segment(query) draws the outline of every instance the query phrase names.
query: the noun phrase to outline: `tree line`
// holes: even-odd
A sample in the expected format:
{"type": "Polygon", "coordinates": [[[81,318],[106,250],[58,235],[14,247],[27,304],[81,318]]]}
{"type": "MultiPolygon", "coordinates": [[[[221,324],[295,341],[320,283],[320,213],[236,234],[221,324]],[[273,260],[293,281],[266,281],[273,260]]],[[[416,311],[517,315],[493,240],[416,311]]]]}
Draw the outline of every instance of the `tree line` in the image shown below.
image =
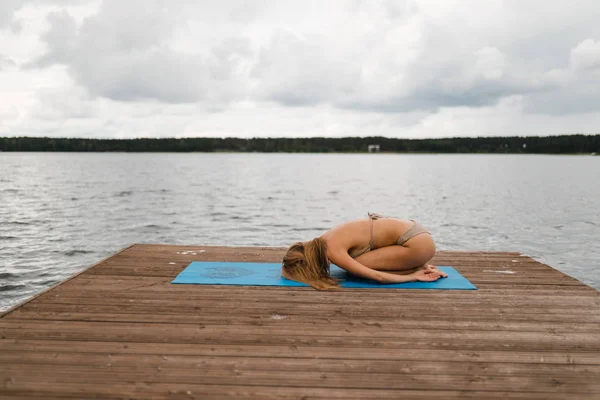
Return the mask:
{"type": "Polygon", "coordinates": [[[600,153],[600,134],[592,135],[570,135],[535,137],[494,137],[419,139],[398,139],[382,137],[359,137],[327,138],[321,137],[299,138],[172,138],[152,139],[148,138],[124,139],[51,138],[47,137],[0,137],[0,151],[85,152],[290,152],[349,153],[368,152],[370,145],[378,145],[381,152],[404,153],[538,153],[553,154],[600,153]]]}

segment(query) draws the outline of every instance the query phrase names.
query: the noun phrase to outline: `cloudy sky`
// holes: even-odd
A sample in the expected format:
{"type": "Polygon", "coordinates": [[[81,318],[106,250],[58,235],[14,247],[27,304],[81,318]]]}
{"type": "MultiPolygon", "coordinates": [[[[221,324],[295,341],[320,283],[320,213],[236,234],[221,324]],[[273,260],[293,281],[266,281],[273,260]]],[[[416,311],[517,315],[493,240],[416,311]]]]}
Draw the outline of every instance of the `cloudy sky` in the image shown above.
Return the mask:
{"type": "Polygon", "coordinates": [[[152,137],[217,137],[380,136],[420,138],[460,136],[541,135],[600,132],[600,4],[597,0],[464,0],[328,1],[64,0],[0,0],[0,136],[102,137],[107,138],[152,137]]]}

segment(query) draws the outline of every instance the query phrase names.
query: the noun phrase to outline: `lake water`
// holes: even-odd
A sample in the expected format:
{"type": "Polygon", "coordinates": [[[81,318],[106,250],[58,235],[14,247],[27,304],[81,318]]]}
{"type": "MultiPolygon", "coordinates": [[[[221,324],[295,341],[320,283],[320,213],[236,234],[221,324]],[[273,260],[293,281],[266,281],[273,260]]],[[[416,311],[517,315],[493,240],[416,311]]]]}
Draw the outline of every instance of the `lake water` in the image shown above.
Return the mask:
{"type": "Polygon", "coordinates": [[[596,288],[600,288],[600,183],[600,157],[584,156],[508,155],[316,154],[141,153],[0,153],[0,309],[4,309],[33,295],[132,243],[151,243],[209,245],[286,246],[295,241],[315,238],[333,225],[347,220],[365,217],[368,211],[417,220],[430,229],[440,250],[474,250],[519,251],[554,267],[596,288]]]}

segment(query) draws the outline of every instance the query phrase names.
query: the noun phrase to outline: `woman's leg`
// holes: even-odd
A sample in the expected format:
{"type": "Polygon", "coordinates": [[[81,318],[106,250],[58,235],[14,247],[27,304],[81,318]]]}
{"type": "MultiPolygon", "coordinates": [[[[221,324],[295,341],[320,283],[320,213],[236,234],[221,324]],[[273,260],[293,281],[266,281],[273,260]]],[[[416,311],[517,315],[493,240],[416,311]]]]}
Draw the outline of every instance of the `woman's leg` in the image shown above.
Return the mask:
{"type": "Polygon", "coordinates": [[[426,234],[422,234],[412,238],[402,246],[396,245],[384,247],[367,252],[357,257],[356,260],[362,264],[372,269],[384,271],[405,271],[409,273],[425,265],[435,255],[435,245],[430,235],[426,234]]]}

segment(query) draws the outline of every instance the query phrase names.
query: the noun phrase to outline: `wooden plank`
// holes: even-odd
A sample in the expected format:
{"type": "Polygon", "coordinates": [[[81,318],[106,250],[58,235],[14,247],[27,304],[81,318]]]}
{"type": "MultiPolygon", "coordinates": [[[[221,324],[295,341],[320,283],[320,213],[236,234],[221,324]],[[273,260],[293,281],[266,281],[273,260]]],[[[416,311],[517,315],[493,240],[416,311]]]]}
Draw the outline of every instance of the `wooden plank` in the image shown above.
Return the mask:
{"type": "Polygon", "coordinates": [[[600,365],[600,358],[597,353],[588,351],[526,350],[518,352],[501,350],[443,349],[415,348],[411,345],[391,351],[381,347],[348,347],[344,345],[333,347],[326,347],[306,344],[287,346],[220,344],[200,344],[172,343],[102,342],[87,340],[52,340],[4,339],[0,342],[0,351],[14,351],[26,354],[33,352],[49,352],[56,358],[64,351],[84,353],[90,355],[101,354],[109,358],[119,354],[131,354],[140,356],[155,355],[168,358],[173,355],[181,355],[203,357],[234,357],[285,358],[289,357],[298,358],[347,360],[406,360],[431,361],[516,363],[537,364],[600,365]]]}
{"type": "Polygon", "coordinates": [[[284,357],[272,358],[240,356],[235,358],[212,356],[200,358],[196,356],[184,355],[171,355],[167,356],[156,354],[142,357],[132,354],[90,354],[78,352],[63,352],[56,354],[45,352],[27,352],[23,358],[23,352],[9,351],[0,355],[0,362],[11,365],[32,364],[43,366],[61,365],[68,366],[91,366],[140,369],[167,368],[171,370],[195,370],[202,373],[207,370],[224,371],[235,369],[246,371],[317,372],[360,373],[367,370],[371,373],[380,373],[404,375],[409,374],[425,375],[441,373],[460,376],[480,375],[507,376],[515,375],[524,376],[546,376],[550,374],[558,375],[572,379],[595,379],[600,372],[600,365],[504,363],[490,362],[473,362],[406,360],[379,360],[375,359],[359,360],[349,359],[342,362],[338,359],[330,359],[319,357],[315,359],[284,357]]]}
{"type": "MultiPolygon", "coordinates": [[[[339,289],[324,291],[317,291],[307,286],[301,287],[253,286],[196,285],[190,284],[171,284],[167,281],[151,283],[151,279],[163,279],[161,278],[142,278],[136,279],[132,276],[131,279],[116,279],[114,283],[116,292],[128,289],[132,292],[136,291],[161,294],[177,293],[183,296],[193,294],[197,295],[212,294],[216,297],[233,296],[255,296],[255,298],[280,296],[284,298],[302,296],[309,298],[331,299],[338,298],[351,298],[358,295],[374,299],[381,299],[403,297],[436,298],[441,299],[445,297],[454,298],[500,297],[511,298],[530,293],[532,297],[543,295],[551,295],[553,291],[559,296],[564,297],[569,295],[578,296],[600,297],[595,290],[583,290],[579,287],[556,285],[555,286],[498,284],[480,288],[476,291],[456,291],[434,290],[404,289],[345,289],[339,289]],[[222,289],[227,286],[226,292],[222,289]]],[[[86,283],[80,288],[68,285],[49,296],[60,295],[61,290],[68,291],[84,290],[93,295],[97,287],[102,290],[101,286],[106,283],[110,284],[110,279],[106,277],[99,279],[97,275],[91,283],[86,283]]]]}
{"type": "Polygon", "coordinates": [[[465,312],[471,312],[491,315],[504,313],[514,315],[543,314],[580,314],[582,321],[587,321],[587,315],[597,316],[599,312],[575,305],[537,306],[529,306],[515,299],[508,304],[495,303],[491,302],[459,301],[448,304],[442,304],[434,302],[407,302],[403,307],[399,304],[388,304],[384,303],[378,308],[362,304],[348,306],[344,304],[334,304],[327,308],[315,303],[274,303],[258,302],[242,304],[233,300],[228,300],[209,302],[203,302],[199,305],[174,301],[154,299],[131,299],[125,302],[109,299],[79,298],[75,300],[68,298],[64,300],[59,297],[51,299],[46,303],[35,303],[39,310],[43,310],[43,305],[58,304],[69,304],[81,306],[84,310],[86,305],[96,305],[113,306],[115,311],[140,312],[180,312],[211,313],[218,312],[235,315],[248,313],[273,314],[294,314],[309,313],[313,315],[326,315],[345,314],[357,317],[375,316],[384,318],[389,317],[401,318],[406,316],[427,314],[441,316],[465,312]],[[414,308],[419,304],[432,307],[426,310],[414,308]]]}
{"type": "Polygon", "coordinates": [[[191,321],[185,320],[181,315],[179,320],[170,319],[162,322],[153,316],[149,316],[153,321],[137,320],[130,315],[121,315],[113,320],[104,317],[90,316],[85,319],[68,319],[64,320],[50,319],[23,319],[11,321],[19,324],[8,329],[27,329],[31,326],[62,326],[66,322],[80,323],[79,325],[95,326],[120,322],[120,326],[127,323],[135,324],[134,326],[158,328],[173,325],[175,329],[182,327],[196,329],[199,325],[208,332],[226,329],[234,331],[241,331],[259,334],[269,330],[269,334],[282,334],[287,335],[288,330],[293,332],[301,330],[309,336],[313,330],[329,336],[339,332],[343,337],[356,331],[365,336],[378,337],[388,337],[393,336],[393,332],[434,330],[443,332],[460,330],[464,332],[475,333],[488,331],[503,332],[507,335],[513,332],[533,334],[537,332],[542,332],[563,337],[567,334],[573,333],[584,334],[589,333],[593,335],[600,333],[600,324],[583,324],[575,329],[571,329],[572,323],[565,323],[561,324],[535,321],[479,321],[430,320],[418,319],[382,322],[378,320],[354,322],[340,322],[320,319],[316,320],[284,317],[286,322],[270,317],[258,319],[250,317],[243,320],[236,317],[234,321],[216,317],[201,317],[191,321]]]}
{"type": "MultiPolygon", "coordinates": [[[[429,390],[456,390],[462,388],[473,390],[501,390],[518,392],[522,391],[539,392],[593,393],[599,389],[600,384],[593,380],[568,376],[563,381],[554,376],[522,376],[480,375],[475,379],[468,376],[435,374],[434,380],[431,373],[422,375],[405,372],[393,374],[387,373],[352,373],[295,371],[292,375],[286,371],[245,370],[240,367],[226,371],[198,367],[193,369],[176,369],[164,368],[97,366],[76,366],[54,365],[50,366],[27,364],[27,368],[32,373],[59,384],[65,382],[98,383],[112,384],[113,382],[122,383],[141,380],[147,377],[152,377],[153,382],[225,385],[268,385],[276,381],[287,386],[338,388],[350,387],[362,389],[379,389],[384,384],[390,389],[418,389],[426,385],[429,390]]],[[[31,375],[24,372],[21,365],[7,366],[5,372],[14,380],[24,379],[29,380],[31,375]]]]}
{"type": "Polygon", "coordinates": [[[393,319],[386,319],[364,318],[357,322],[352,318],[332,318],[300,315],[291,316],[274,314],[261,316],[239,315],[234,318],[223,318],[223,315],[213,314],[185,314],[169,313],[165,314],[151,313],[107,313],[83,312],[63,312],[29,311],[25,309],[19,309],[12,314],[12,318],[23,321],[32,320],[110,322],[127,322],[166,323],[218,325],[249,325],[268,326],[280,324],[282,319],[286,319],[286,326],[293,326],[301,329],[307,325],[326,325],[331,328],[342,330],[349,326],[362,325],[367,326],[386,327],[390,329],[405,328],[440,329],[449,330],[458,329],[467,330],[530,331],[528,332],[545,331],[600,332],[600,322],[580,322],[580,315],[568,315],[557,318],[555,314],[545,318],[536,316],[493,318],[489,316],[480,316],[476,318],[472,316],[465,316],[448,319],[435,316],[428,316],[408,317],[401,320],[393,319]]]}
{"type": "MultiPolygon", "coordinates": [[[[504,295],[492,294],[483,295],[469,291],[460,294],[448,293],[448,291],[433,291],[415,296],[414,292],[406,293],[396,289],[394,296],[371,295],[367,292],[349,294],[341,293],[322,293],[300,292],[295,295],[288,296],[282,301],[280,292],[261,292],[258,297],[255,293],[243,294],[238,292],[233,300],[230,293],[206,293],[201,288],[184,294],[188,302],[201,302],[224,304],[229,303],[258,304],[276,301],[285,306],[292,306],[296,304],[317,304],[322,305],[324,300],[329,305],[368,305],[368,307],[397,306],[407,307],[416,304],[438,304],[452,299],[454,306],[470,305],[476,303],[483,305],[489,305],[498,304],[501,300],[505,306],[521,306],[538,307],[545,306],[589,308],[587,312],[594,313],[594,308],[600,306],[600,296],[581,296],[575,295],[564,297],[545,295],[532,296],[528,298],[520,297],[508,298],[504,295]]],[[[56,290],[51,296],[53,302],[81,304],[86,301],[93,302],[100,300],[107,304],[104,300],[108,297],[115,303],[132,300],[142,303],[156,301],[158,287],[147,288],[132,287],[120,289],[116,287],[111,291],[109,287],[99,288],[95,285],[92,293],[87,286],[85,290],[64,288],[56,290]]],[[[160,292],[161,304],[181,304],[182,290],[164,290],[160,292]]]]}
{"type": "Polygon", "coordinates": [[[383,289],[374,289],[354,291],[345,290],[323,291],[305,290],[288,290],[283,287],[272,287],[266,290],[262,290],[252,286],[237,286],[226,292],[216,285],[190,285],[170,284],[169,280],[154,280],[154,278],[140,278],[136,280],[118,280],[112,281],[105,279],[95,279],[83,282],[81,286],[67,285],[56,289],[52,296],[86,294],[93,296],[107,293],[139,295],[149,294],[165,296],[174,295],[188,295],[220,298],[233,295],[245,298],[280,298],[283,290],[289,294],[284,297],[314,299],[351,299],[358,293],[364,293],[373,299],[389,299],[404,297],[434,298],[438,299],[449,298],[473,298],[477,297],[486,298],[513,297],[510,295],[519,295],[528,294],[533,298],[542,298],[553,299],[569,297],[583,298],[584,297],[600,299],[600,295],[594,290],[567,289],[554,286],[552,290],[541,286],[527,287],[520,287],[513,285],[505,285],[492,288],[483,288],[478,290],[475,296],[472,291],[443,291],[435,290],[431,291],[400,289],[387,290],[383,289]]]}
{"type": "MultiPolygon", "coordinates": [[[[281,336],[284,340],[305,337],[318,337],[357,339],[421,339],[425,335],[430,336],[429,327],[423,326],[417,328],[386,324],[337,324],[333,323],[306,324],[299,334],[297,325],[291,325],[284,320],[269,324],[199,324],[127,322],[117,323],[107,322],[39,320],[16,320],[12,321],[0,321],[0,335],[10,338],[60,337],[65,338],[80,335],[90,338],[98,338],[102,340],[110,340],[121,337],[133,341],[137,338],[144,341],[155,333],[160,333],[163,340],[182,341],[211,338],[216,334],[223,333],[235,338],[238,333],[251,337],[267,336],[275,340],[281,336]],[[151,327],[152,332],[148,332],[151,327]]],[[[466,330],[456,327],[449,329],[436,329],[435,340],[455,338],[459,340],[495,340],[510,339],[510,341],[553,341],[586,343],[592,345],[597,345],[600,351],[600,337],[597,329],[581,331],[560,332],[556,329],[528,331],[492,331],[477,329],[466,330]]]]}
{"type": "Polygon", "coordinates": [[[575,306],[551,306],[527,307],[515,301],[509,305],[494,302],[489,305],[478,303],[468,303],[425,304],[433,307],[425,311],[411,306],[389,305],[376,308],[363,305],[349,307],[343,304],[335,305],[325,308],[313,303],[297,303],[293,304],[273,303],[247,303],[240,307],[241,303],[230,300],[201,303],[196,304],[169,302],[162,303],[158,300],[132,300],[122,303],[106,300],[87,299],[75,302],[58,298],[45,303],[38,302],[27,305],[27,309],[42,311],[56,309],[58,305],[71,306],[71,310],[84,312],[88,306],[113,312],[164,313],[189,313],[202,314],[245,315],[250,313],[256,315],[270,315],[274,314],[289,315],[309,314],[316,316],[346,316],[356,318],[402,318],[426,314],[438,317],[453,318],[465,313],[492,316],[504,314],[524,316],[531,315],[579,315],[582,322],[590,321],[590,317],[599,316],[596,310],[589,311],[584,308],[575,306]]]}
{"type": "Polygon", "coordinates": [[[279,346],[308,345],[358,347],[385,347],[391,349],[401,348],[412,345],[423,348],[459,349],[524,350],[522,349],[589,351],[600,352],[600,340],[597,334],[585,332],[525,332],[453,331],[437,331],[408,329],[395,333],[375,329],[369,330],[348,327],[343,332],[325,331],[319,327],[306,328],[299,334],[297,329],[275,328],[270,329],[229,326],[217,329],[213,326],[199,325],[198,326],[165,324],[154,324],[150,327],[138,324],[83,323],[79,322],[59,323],[53,324],[19,323],[11,328],[1,327],[0,332],[0,339],[29,339],[80,340],[85,337],[89,340],[99,341],[138,342],[150,343],[155,342],[188,343],[242,344],[249,345],[254,344],[279,346]]]}
{"type": "Polygon", "coordinates": [[[286,319],[287,323],[306,324],[359,324],[385,326],[421,327],[425,329],[468,329],[474,327],[484,330],[521,330],[530,331],[551,330],[560,331],[564,329],[576,332],[597,332],[600,324],[600,315],[587,316],[585,322],[581,322],[581,314],[522,314],[516,315],[503,313],[499,314],[485,314],[462,312],[441,315],[405,314],[402,318],[390,317],[365,316],[359,319],[347,314],[314,315],[294,314],[252,314],[248,313],[238,314],[206,313],[184,312],[176,310],[164,313],[153,310],[146,312],[128,311],[114,312],[113,308],[102,306],[89,306],[74,308],[79,306],[68,304],[56,304],[52,305],[41,305],[42,311],[34,305],[21,308],[12,313],[11,318],[23,320],[84,321],[139,322],[158,322],[169,323],[174,322],[191,324],[198,323],[220,323],[224,324],[251,323],[255,324],[278,323],[280,319],[286,319]]]}
{"type": "MultiPolygon", "coordinates": [[[[308,317],[314,320],[345,321],[355,321],[360,322],[364,320],[376,319],[381,322],[388,321],[402,321],[406,319],[444,319],[450,321],[473,320],[486,320],[492,318],[500,323],[504,321],[538,321],[577,322],[596,323],[600,322],[600,316],[593,314],[582,316],[584,314],[558,313],[510,313],[502,309],[491,312],[482,312],[486,309],[470,309],[444,310],[443,314],[424,313],[417,309],[392,310],[380,309],[361,313],[349,312],[343,308],[337,308],[330,310],[313,310],[308,317]]],[[[107,313],[132,315],[136,314],[142,317],[150,315],[194,315],[217,318],[221,318],[225,321],[247,316],[257,319],[270,318],[274,315],[284,316],[288,318],[294,318],[303,317],[306,313],[292,309],[281,309],[277,308],[252,310],[215,309],[214,307],[208,307],[202,308],[198,306],[185,307],[181,306],[166,307],[152,306],[141,306],[134,303],[123,305],[112,305],[68,304],[32,304],[24,306],[23,311],[46,312],[89,313],[107,313]]]]}
{"type": "Polygon", "coordinates": [[[4,373],[15,381],[23,380],[32,381],[31,375],[43,376],[45,380],[60,384],[68,382],[93,383],[104,384],[123,383],[151,378],[153,382],[180,384],[243,385],[272,385],[275,381],[280,386],[335,388],[378,389],[385,387],[390,390],[416,390],[425,387],[430,390],[488,390],[512,392],[549,392],[583,394],[590,394],[600,392],[600,384],[595,380],[584,377],[568,376],[564,378],[553,374],[536,376],[500,375],[476,375],[470,376],[442,374],[438,373],[416,374],[406,371],[395,373],[353,373],[296,371],[292,374],[286,371],[270,370],[246,370],[240,367],[224,371],[200,367],[192,369],[149,368],[141,366],[137,368],[128,367],[102,366],[83,366],[22,364],[6,366],[4,373]],[[27,366],[27,372],[22,367],[27,366]]]}
{"type": "MultiPolygon", "coordinates": [[[[171,399],[265,399],[356,399],[360,400],[371,398],[395,400],[399,398],[422,399],[442,398],[447,399],[496,399],[500,397],[507,399],[541,399],[545,400],[564,399],[566,394],[550,392],[526,393],[498,391],[430,390],[423,388],[416,390],[360,389],[350,387],[342,388],[284,387],[269,385],[265,386],[255,385],[226,385],[162,383],[113,383],[109,386],[103,384],[62,382],[59,389],[55,384],[31,379],[31,381],[23,380],[12,382],[6,392],[15,394],[5,398],[30,398],[41,397],[45,399],[60,398],[74,398],[78,399],[93,398],[109,399],[136,398],[171,399]]],[[[587,398],[579,393],[577,399],[587,398]]]]}

